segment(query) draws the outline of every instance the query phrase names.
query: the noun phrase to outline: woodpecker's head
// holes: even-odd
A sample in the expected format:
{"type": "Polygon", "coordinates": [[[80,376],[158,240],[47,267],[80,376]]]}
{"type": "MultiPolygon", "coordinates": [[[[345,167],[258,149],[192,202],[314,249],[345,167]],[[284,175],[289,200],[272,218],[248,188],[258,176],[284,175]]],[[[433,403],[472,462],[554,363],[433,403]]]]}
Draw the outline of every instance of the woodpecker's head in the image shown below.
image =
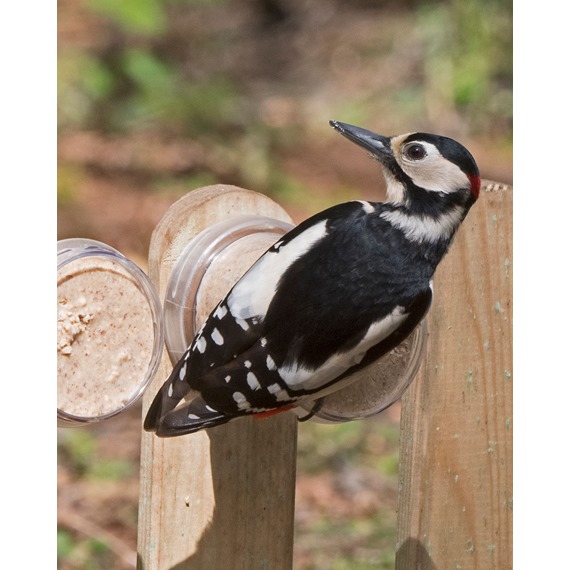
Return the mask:
{"type": "Polygon", "coordinates": [[[412,205],[416,198],[424,197],[423,202],[441,199],[446,202],[452,202],[468,209],[478,197],[480,188],[480,176],[475,160],[469,151],[455,140],[442,136],[424,133],[414,133],[388,137],[351,125],[331,120],[330,125],[347,138],[366,149],[382,165],[387,184],[387,193],[389,202],[412,205]]]}

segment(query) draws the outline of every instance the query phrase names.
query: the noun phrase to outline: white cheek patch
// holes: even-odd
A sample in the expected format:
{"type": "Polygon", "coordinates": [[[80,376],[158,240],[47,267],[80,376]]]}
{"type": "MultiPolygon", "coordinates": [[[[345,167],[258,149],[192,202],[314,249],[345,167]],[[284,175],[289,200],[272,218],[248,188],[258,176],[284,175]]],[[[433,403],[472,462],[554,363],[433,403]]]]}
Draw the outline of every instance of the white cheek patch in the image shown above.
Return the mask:
{"type": "Polygon", "coordinates": [[[417,186],[428,191],[440,192],[448,194],[456,191],[460,188],[470,187],[469,180],[463,171],[455,164],[444,158],[433,144],[422,141],[419,143],[426,149],[427,155],[424,159],[416,161],[409,160],[402,157],[398,159],[399,164],[402,169],[412,180],[417,186]]]}
{"type": "Polygon", "coordinates": [[[227,305],[232,315],[237,319],[246,319],[258,316],[264,316],[274,295],[279,280],[290,265],[309,250],[312,246],[326,235],[326,220],[323,220],[303,232],[291,241],[281,246],[277,252],[269,252],[262,256],[242,278],[234,288],[228,298],[227,305]]]}
{"type": "Polygon", "coordinates": [[[291,390],[314,390],[328,383],[352,367],[360,363],[369,349],[390,335],[406,320],[407,316],[402,307],[396,307],[390,314],[381,320],[374,323],[370,326],[363,339],[354,347],[348,351],[334,354],[328,359],[316,370],[309,370],[299,365],[278,368],[278,373],[291,390]]]}

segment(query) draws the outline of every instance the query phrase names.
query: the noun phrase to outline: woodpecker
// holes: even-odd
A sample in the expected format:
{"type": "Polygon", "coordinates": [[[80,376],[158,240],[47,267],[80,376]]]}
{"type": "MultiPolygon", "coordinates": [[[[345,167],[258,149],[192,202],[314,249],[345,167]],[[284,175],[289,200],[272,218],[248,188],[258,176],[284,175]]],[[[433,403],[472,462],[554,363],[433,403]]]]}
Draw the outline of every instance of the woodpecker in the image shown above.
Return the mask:
{"type": "Polygon", "coordinates": [[[333,206],[305,220],[270,247],[217,305],[152,402],[145,419],[144,428],[162,437],[178,436],[225,423],[242,415],[268,415],[293,408],[305,397],[313,400],[343,384],[352,373],[382,356],[404,340],[427,313],[432,299],[431,279],[461,223],[479,196],[480,176],[474,157],[459,143],[447,137],[419,132],[390,137],[337,121],[330,121],[332,128],[366,150],[380,165],[387,184],[386,202],[352,201],[333,206]]]}

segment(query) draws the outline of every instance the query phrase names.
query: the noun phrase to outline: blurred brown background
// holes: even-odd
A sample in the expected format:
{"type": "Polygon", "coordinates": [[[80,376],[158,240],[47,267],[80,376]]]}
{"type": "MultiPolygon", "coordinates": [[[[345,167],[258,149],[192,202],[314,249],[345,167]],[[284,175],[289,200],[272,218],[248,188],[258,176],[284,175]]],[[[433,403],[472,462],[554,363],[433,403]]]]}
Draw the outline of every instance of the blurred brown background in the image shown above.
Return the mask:
{"type": "MultiPolygon", "coordinates": [[[[91,237],[110,244],[145,267],[151,232],[171,203],[191,189],[214,183],[233,184],[270,195],[298,221],[332,204],[354,198],[381,199],[384,189],[374,162],[328,127],[329,118],[351,123],[388,135],[420,130],[448,135],[464,143],[477,158],[483,178],[512,183],[512,5],[504,0],[394,1],[390,0],[59,0],[58,59],[58,237],[91,237]]],[[[297,498],[295,564],[297,570],[393,568],[397,485],[399,412],[396,406],[375,419],[330,427],[308,423],[300,427],[297,498]]],[[[59,492],[58,566],[64,570],[131,568],[136,548],[140,406],[108,422],[91,428],[59,430],[58,488],[59,492]]]]}

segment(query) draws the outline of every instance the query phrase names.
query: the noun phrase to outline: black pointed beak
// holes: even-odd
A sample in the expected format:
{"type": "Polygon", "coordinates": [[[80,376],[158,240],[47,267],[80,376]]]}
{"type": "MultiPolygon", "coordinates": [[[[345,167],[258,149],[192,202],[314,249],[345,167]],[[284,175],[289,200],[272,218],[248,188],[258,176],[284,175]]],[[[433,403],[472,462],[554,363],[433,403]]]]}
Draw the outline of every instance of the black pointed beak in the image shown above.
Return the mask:
{"type": "Polygon", "coordinates": [[[348,139],[369,151],[376,157],[381,160],[387,156],[391,156],[390,137],[383,136],[359,127],[332,120],[328,122],[333,128],[348,139]]]}

